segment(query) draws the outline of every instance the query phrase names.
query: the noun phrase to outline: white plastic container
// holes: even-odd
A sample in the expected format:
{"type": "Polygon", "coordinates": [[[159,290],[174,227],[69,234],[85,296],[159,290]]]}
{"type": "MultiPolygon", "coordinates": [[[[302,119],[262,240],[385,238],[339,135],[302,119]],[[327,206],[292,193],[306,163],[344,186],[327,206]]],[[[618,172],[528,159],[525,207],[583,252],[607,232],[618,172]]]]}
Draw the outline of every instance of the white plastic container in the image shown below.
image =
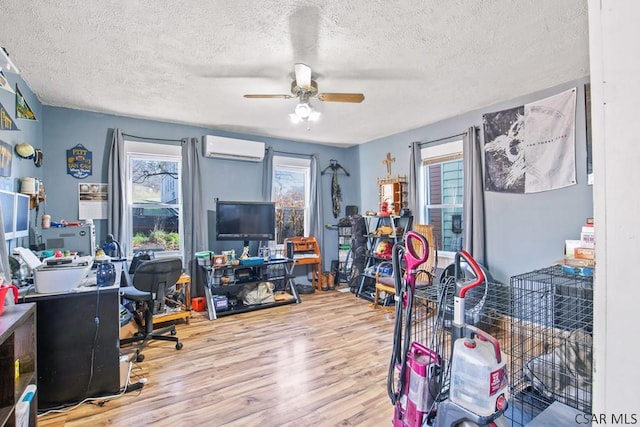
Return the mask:
{"type": "Polygon", "coordinates": [[[16,405],[15,414],[17,427],[28,427],[30,420],[30,406],[37,389],[36,385],[30,384],[26,388],[16,405]]]}
{"type": "Polygon", "coordinates": [[[452,357],[451,372],[450,400],[460,406],[469,410],[477,415],[485,417],[494,414],[497,410],[499,396],[508,399],[508,387],[507,374],[504,356],[500,350],[496,340],[489,336],[495,343],[476,337],[473,341],[462,337],[454,343],[454,352],[452,357]]]}
{"type": "Polygon", "coordinates": [[[30,404],[26,402],[21,401],[16,404],[15,414],[16,420],[16,427],[29,427],[29,418],[30,404]]]}

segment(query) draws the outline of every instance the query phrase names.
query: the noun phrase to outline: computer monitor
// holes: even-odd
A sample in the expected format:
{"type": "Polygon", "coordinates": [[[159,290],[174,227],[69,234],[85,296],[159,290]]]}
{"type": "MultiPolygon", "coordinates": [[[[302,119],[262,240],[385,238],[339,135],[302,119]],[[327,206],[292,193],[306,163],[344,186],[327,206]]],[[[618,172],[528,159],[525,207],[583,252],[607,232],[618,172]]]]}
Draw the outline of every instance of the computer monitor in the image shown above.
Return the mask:
{"type": "Polygon", "coordinates": [[[0,190],[0,207],[2,210],[2,219],[4,232],[5,236],[5,240],[9,240],[14,238],[14,193],[8,191],[0,190]]]}
{"type": "Polygon", "coordinates": [[[29,232],[30,206],[30,196],[22,193],[15,193],[14,212],[14,238],[23,237],[28,236],[29,232]]]}

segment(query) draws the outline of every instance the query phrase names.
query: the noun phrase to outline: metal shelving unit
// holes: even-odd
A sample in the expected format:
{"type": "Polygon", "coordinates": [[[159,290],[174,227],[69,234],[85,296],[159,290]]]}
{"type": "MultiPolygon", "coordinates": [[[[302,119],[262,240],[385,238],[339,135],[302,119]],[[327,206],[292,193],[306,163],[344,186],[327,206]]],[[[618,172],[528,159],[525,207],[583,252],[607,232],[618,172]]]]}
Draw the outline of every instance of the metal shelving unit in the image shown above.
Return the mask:
{"type": "Polygon", "coordinates": [[[368,235],[366,261],[364,269],[361,273],[361,280],[356,296],[373,301],[373,297],[375,290],[375,273],[376,269],[380,263],[391,260],[390,256],[386,257],[380,256],[376,254],[376,249],[381,243],[386,242],[392,245],[398,242],[404,241],[406,232],[410,230],[412,226],[413,216],[401,216],[390,215],[386,216],[366,216],[368,235]],[[385,228],[390,232],[384,233],[385,228]]]}

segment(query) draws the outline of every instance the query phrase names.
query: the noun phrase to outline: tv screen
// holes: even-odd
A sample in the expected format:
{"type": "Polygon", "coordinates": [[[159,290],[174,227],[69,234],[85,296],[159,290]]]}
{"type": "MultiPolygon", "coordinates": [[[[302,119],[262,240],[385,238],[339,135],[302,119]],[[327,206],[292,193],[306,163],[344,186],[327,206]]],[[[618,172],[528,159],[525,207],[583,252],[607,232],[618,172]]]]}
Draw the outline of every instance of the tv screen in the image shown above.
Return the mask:
{"type": "Polygon", "coordinates": [[[29,220],[30,200],[30,196],[25,194],[19,193],[15,193],[15,203],[14,208],[15,224],[14,237],[24,237],[28,236],[29,230],[29,220]]]}
{"type": "Polygon", "coordinates": [[[3,227],[5,235],[5,240],[14,239],[14,193],[2,190],[0,190],[0,207],[2,210],[2,217],[3,227]]]}
{"type": "Polygon", "coordinates": [[[216,198],[216,240],[256,241],[275,240],[275,204],[272,202],[253,202],[221,201],[216,198]]]}

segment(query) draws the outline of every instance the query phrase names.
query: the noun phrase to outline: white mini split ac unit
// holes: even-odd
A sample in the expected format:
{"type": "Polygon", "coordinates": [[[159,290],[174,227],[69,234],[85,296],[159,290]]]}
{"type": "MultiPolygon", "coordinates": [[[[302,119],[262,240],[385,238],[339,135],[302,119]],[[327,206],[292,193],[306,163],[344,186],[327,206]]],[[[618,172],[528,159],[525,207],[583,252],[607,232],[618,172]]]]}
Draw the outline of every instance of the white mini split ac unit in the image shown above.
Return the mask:
{"type": "Polygon", "coordinates": [[[262,142],[251,141],[224,137],[208,135],[202,137],[204,157],[258,162],[263,160],[265,152],[265,144],[262,142]]]}

